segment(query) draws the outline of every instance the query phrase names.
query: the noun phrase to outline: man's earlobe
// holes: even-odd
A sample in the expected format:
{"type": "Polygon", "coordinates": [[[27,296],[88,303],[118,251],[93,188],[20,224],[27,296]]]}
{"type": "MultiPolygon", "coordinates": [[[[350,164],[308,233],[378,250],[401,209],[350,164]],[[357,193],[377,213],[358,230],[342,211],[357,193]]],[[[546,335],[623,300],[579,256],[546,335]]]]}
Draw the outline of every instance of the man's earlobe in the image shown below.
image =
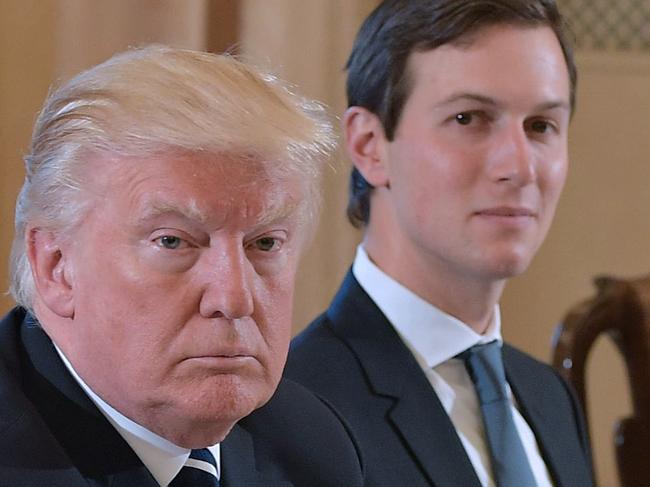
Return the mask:
{"type": "Polygon", "coordinates": [[[27,255],[30,263],[35,286],[35,291],[40,302],[44,304],[50,311],[64,318],[72,318],[74,314],[73,290],[71,280],[71,270],[60,245],[58,235],[54,232],[37,228],[32,228],[27,231],[26,240],[27,255]]]}
{"type": "Polygon", "coordinates": [[[375,187],[389,186],[389,182],[385,165],[385,152],[386,140],[381,122],[375,114],[362,107],[353,106],[346,111],[343,118],[343,127],[345,135],[347,151],[353,163],[369,184],[375,187]]]}

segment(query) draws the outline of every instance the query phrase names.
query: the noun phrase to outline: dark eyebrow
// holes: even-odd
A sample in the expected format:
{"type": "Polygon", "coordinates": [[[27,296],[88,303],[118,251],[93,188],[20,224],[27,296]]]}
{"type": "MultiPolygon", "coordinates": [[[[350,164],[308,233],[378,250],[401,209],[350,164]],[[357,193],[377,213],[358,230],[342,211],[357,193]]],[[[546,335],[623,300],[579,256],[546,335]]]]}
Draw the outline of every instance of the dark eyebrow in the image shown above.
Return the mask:
{"type": "Polygon", "coordinates": [[[462,92],[460,93],[455,93],[451,95],[447,98],[438,103],[438,106],[442,106],[451,104],[455,102],[464,100],[475,101],[487,105],[498,106],[499,104],[495,99],[487,96],[469,92],[462,92]]]}
{"type": "MultiPolygon", "coordinates": [[[[437,106],[442,107],[449,105],[458,101],[464,101],[466,100],[478,102],[484,105],[488,105],[494,107],[498,107],[504,104],[491,97],[471,92],[462,92],[453,94],[439,103],[437,106]]],[[[552,100],[541,103],[535,107],[535,111],[545,111],[560,108],[571,112],[570,103],[567,101],[559,99],[557,100],[552,100]]]]}

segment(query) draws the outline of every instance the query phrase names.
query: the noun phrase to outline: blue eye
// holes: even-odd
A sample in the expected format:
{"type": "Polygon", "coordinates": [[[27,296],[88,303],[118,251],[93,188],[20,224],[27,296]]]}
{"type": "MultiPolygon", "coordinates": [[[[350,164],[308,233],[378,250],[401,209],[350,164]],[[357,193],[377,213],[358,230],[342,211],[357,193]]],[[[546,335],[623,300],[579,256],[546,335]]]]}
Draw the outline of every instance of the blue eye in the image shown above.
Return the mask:
{"type": "Polygon", "coordinates": [[[183,241],[181,238],[175,236],[169,235],[165,235],[156,239],[159,245],[165,249],[174,250],[180,247],[183,241]]]}
{"type": "Polygon", "coordinates": [[[254,244],[258,250],[266,252],[273,250],[276,246],[278,242],[277,238],[269,237],[265,237],[255,240],[254,244]]]}

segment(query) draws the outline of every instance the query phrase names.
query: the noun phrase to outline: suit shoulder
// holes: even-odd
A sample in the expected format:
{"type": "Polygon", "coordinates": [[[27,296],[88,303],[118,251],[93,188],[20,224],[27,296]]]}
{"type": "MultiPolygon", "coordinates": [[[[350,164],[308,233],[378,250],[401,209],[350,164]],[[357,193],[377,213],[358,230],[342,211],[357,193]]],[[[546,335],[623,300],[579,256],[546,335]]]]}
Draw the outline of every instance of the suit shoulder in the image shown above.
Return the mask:
{"type": "Polygon", "coordinates": [[[292,339],[291,344],[290,351],[296,353],[303,353],[324,344],[331,344],[338,340],[331,326],[331,323],[326,313],[323,313],[315,319],[302,331],[292,339]]]}
{"type": "Polygon", "coordinates": [[[20,308],[15,308],[6,315],[0,322],[0,434],[6,435],[8,430],[14,427],[27,412],[27,402],[20,385],[22,381],[20,367],[20,351],[19,327],[25,317],[25,311],[20,308]]]}
{"type": "Polygon", "coordinates": [[[242,427],[251,435],[255,444],[256,452],[285,470],[296,486],[361,486],[363,482],[362,463],[359,448],[346,423],[329,404],[301,385],[288,379],[282,379],[275,394],[268,403],[238,423],[242,427]]]}
{"type": "Polygon", "coordinates": [[[337,334],[326,314],[322,314],[292,340],[284,373],[285,377],[302,384],[322,397],[336,396],[338,392],[347,389],[346,384],[353,380],[355,384],[365,380],[362,368],[359,363],[357,355],[352,351],[346,339],[337,334]]]}
{"type": "Polygon", "coordinates": [[[520,365],[535,368],[550,368],[549,365],[537,359],[525,352],[514,346],[504,342],[503,346],[503,350],[504,360],[516,361],[520,365]]]}
{"type": "Polygon", "coordinates": [[[504,361],[508,375],[515,374],[519,377],[525,377],[530,384],[535,386],[538,390],[543,390],[549,395],[557,398],[561,396],[571,403],[572,409],[577,409],[576,401],[573,389],[570,386],[551,365],[547,364],[510,345],[504,344],[503,351],[504,357],[504,361]]]}
{"type": "Polygon", "coordinates": [[[507,368],[516,369],[519,374],[525,374],[529,377],[534,377],[537,381],[544,380],[559,387],[566,388],[567,385],[565,381],[553,367],[533,357],[519,349],[508,344],[504,344],[503,349],[504,360],[507,368]]]}
{"type": "Polygon", "coordinates": [[[266,431],[274,428],[295,434],[308,436],[315,432],[326,433],[319,441],[340,441],[344,443],[351,442],[354,447],[354,442],[344,421],[336,410],[326,401],[300,384],[288,379],[283,378],[271,400],[264,406],[251,414],[245,421],[252,426],[262,422],[266,431]]]}
{"type": "Polygon", "coordinates": [[[88,484],[71,465],[69,458],[63,451],[24,390],[23,363],[24,361],[20,336],[20,327],[26,315],[25,309],[15,308],[0,321],[0,436],[0,456],[2,460],[0,467],[0,487],[48,485],[54,487],[70,487],[88,484]]]}
{"type": "MultiPolygon", "coordinates": [[[[557,444],[561,443],[566,447],[573,445],[579,445],[580,451],[573,450],[574,468],[571,473],[583,472],[584,478],[590,479],[592,464],[589,438],[582,408],[572,387],[554,368],[509,345],[503,345],[504,361],[509,382],[519,400],[542,416],[552,418],[556,433],[561,434],[561,440],[557,440],[557,444]],[[581,465],[578,460],[580,455],[585,459],[581,465]]],[[[583,482],[579,485],[589,485],[583,482]]]]}
{"type": "Polygon", "coordinates": [[[553,367],[532,357],[525,353],[509,345],[504,345],[504,360],[508,377],[515,380],[510,382],[521,392],[531,397],[535,397],[539,408],[546,403],[558,421],[564,411],[566,420],[574,425],[578,432],[585,451],[589,450],[587,433],[582,408],[572,387],[553,367]]]}

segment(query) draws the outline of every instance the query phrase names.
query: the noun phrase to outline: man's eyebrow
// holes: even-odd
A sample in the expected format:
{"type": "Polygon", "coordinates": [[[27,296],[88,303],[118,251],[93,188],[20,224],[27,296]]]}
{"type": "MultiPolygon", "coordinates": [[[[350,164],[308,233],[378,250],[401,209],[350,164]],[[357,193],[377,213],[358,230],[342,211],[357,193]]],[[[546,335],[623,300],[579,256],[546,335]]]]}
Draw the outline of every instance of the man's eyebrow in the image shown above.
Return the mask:
{"type": "Polygon", "coordinates": [[[458,93],[455,93],[438,103],[438,106],[442,106],[449,105],[456,102],[461,101],[474,101],[488,105],[497,106],[500,104],[494,98],[487,96],[475,93],[469,92],[462,92],[458,93]]]}
{"type": "Polygon", "coordinates": [[[303,204],[301,201],[293,201],[288,203],[272,205],[266,209],[257,224],[259,226],[264,226],[288,218],[298,210],[303,204]]]}
{"type": "MultiPolygon", "coordinates": [[[[138,223],[142,224],[164,215],[177,215],[186,219],[203,224],[207,223],[208,219],[207,215],[200,210],[194,201],[191,201],[189,205],[181,205],[174,203],[156,201],[147,205],[146,209],[138,219],[138,223]]],[[[289,217],[303,205],[300,201],[295,201],[289,204],[281,204],[271,205],[265,209],[259,220],[255,226],[259,227],[271,224],[289,217]]]]}
{"type": "Polygon", "coordinates": [[[569,101],[559,100],[552,100],[547,102],[542,103],[536,107],[538,110],[543,111],[557,109],[562,109],[566,110],[570,112],[571,108],[569,101]]]}
{"type": "Polygon", "coordinates": [[[184,205],[175,203],[159,201],[147,202],[146,205],[146,209],[138,219],[139,222],[144,222],[166,214],[176,214],[189,220],[193,220],[204,224],[207,220],[207,216],[198,207],[195,201],[191,200],[188,205],[184,205]]]}
{"type": "MultiPolygon", "coordinates": [[[[442,107],[452,104],[459,101],[474,101],[486,105],[497,107],[502,106],[503,103],[491,97],[471,92],[463,92],[459,93],[456,93],[441,101],[437,106],[442,107]]],[[[534,107],[534,111],[545,111],[559,108],[569,111],[571,110],[570,103],[566,100],[558,99],[543,102],[534,107]]]]}

